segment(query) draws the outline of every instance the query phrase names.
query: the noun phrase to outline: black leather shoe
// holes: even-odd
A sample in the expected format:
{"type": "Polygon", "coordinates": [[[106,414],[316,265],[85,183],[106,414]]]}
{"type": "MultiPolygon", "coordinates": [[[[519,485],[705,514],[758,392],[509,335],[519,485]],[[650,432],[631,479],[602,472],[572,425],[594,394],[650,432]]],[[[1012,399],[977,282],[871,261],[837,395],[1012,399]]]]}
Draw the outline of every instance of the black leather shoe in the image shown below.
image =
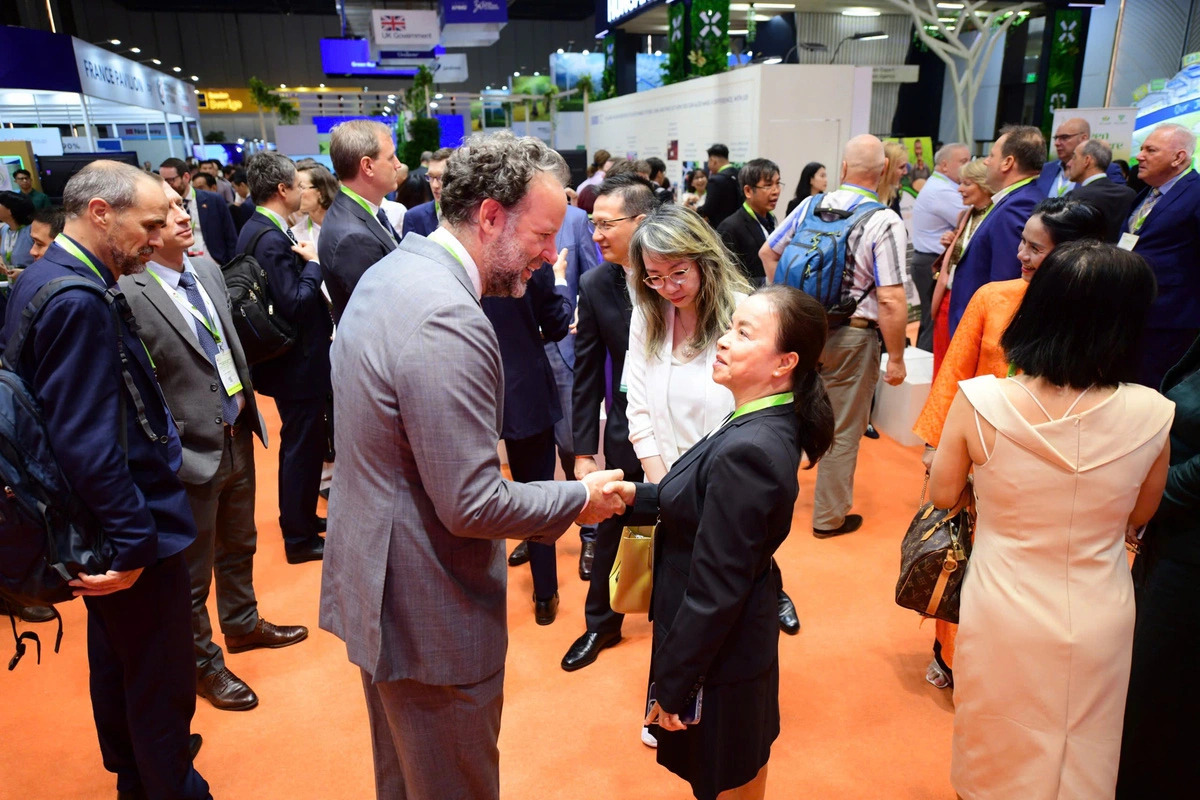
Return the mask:
{"type": "Polygon", "coordinates": [[[527,563],[529,559],[528,547],[526,542],[521,541],[514,549],[510,555],[507,562],[510,567],[515,567],[527,563]]]}
{"type": "Polygon", "coordinates": [[[586,582],[590,582],[594,560],[595,544],[591,541],[584,541],[582,544],[579,562],[579,575],[580,579],[586,582]]]}
{"type": "Polygon", "coordinates": [[[593,663],[597,658],[600,651],[616,644],[621,641],[622,637],[620,631],[604,633],[587,632],[578,638],[571,646],[561,661],[561,668],[566,671],[575,671],[593,663]]]}
{"type": "Polygon", "coordinates": [[[864,437],[875,440],[880,439],[880,435],[877,431],[872,424],[868,424],[866,431],[864,433],[864,437]]]}
{"type": "Polygon", "coordinates": [[[844,519],[842,525],[834,529],[813,529],[813,536],[819,539],[825,539],[857,531],[863,525],[863,516],[855,514],[849,514],[844,519]]]}
{"type": "Polygon", "coordinates": [[[238,711],[250,710],[258,705],[259,700],[251,688],[235,675],[226,667],[209,673],[197,679],[197,694],[206,699],[215,707],[221,710],[238,711]]]}
{"type": "Polygon", "coordinates": [[[315,525],[317,533],[325,533],[327,530],[327,518],[318,516],[315,516],[315,525]]]}
{"type": "Polygon", "coordinates": [[[298,564],[313,561],[323,560],[324,540],[319,536],[307,543],[295,546],[285,545],[286,560],[290,564],[298,564]]]}
{"type": "Polygon", "coordinates": [[[538,625],[547,625],[551,624],[555,621],[559,605],[559,595],[556,591],[553,596],[546,600],[539,600],[534,596],[535,608],[535,620],[538,625]]]}
{"type": "Polygon", "coordinates": [[[277,626],[260,617],[254,629],[246,635],[229,635],[225,636],[226,648],[229,653],[238,653],[260,648],[280,648],[295,644],[307,638],[309,630],[303,626],[277,626]]]}
{"type": "Polygon", "coordinates": [[[778,614],[781,631],[790,635],[795,635],[799,633],[801,626],[793,603],[789,596],[781,589],[778,595],[778,614]]]}

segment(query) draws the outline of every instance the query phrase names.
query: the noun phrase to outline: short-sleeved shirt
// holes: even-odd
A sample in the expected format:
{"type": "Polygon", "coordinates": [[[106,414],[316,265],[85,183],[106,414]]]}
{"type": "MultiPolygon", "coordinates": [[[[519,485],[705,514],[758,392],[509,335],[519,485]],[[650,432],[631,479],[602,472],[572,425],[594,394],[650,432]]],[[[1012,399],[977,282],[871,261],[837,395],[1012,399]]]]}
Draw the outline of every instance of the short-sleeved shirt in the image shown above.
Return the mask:
{"type": "MultiPolygon", "coordinates": [[[[906,260],[907,234],[900,216],[890,209],[885,208],[875,212],[856,225],[849,235],[847,242],[847,251],[853,258],[852,296],[860,299],[856,310],[852,316],[878,321],[878,301],[874,290],[864,295],[872,285],[885,287],[903,285],[909,304],[914,305],[920,302],[908,273],[906,260]]],[[[809,197],[801,202],[767,239],[767,243],[776,254],[782,255],[808,211],[813,198],[809,197]]],[[[849,210],[866,199],[858,191],[847,189],[845,184],[840,188],[823,196],[822,205],[844,210],[849,210]]]]}

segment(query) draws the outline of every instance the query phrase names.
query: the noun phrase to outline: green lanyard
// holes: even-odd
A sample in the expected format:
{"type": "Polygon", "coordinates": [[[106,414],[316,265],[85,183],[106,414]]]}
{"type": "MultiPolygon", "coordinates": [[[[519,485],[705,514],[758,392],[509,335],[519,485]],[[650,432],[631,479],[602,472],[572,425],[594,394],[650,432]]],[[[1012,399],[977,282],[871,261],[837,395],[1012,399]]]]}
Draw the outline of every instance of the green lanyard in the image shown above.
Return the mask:
{"type": "Polygon", "coordinates": [[[732,164],[726,164],[719,169],[717,173],[723,173],[727,170],[732,170],[737,168],[732,164]]]}
{"type": "Polygon", "coordinates": [[[1001,201],[1014,192],[1033,181],[1035,177],[1029,177],[1018,182],[1003,190],[993,197],[993,201],[992,205],[988,207],[980,221],[980,226],[986,218],[991,212],[1001,201]]]}
{"type": "MultiPolygon", "coordinates": [[[[64,234],[60,233],[55,237],[55,242],[89,267],[96,275],[107,288],[107,286],[101,273],[86,253],[64,234]]],[[[139,337],[138,340],[141,343],[152,368],[156,371],[156,365],[153,358],[144,342],[139,337]]]]}
{"type": "Polygon", "coordinates": [[[255,211],[261,213],[274,223],[282,232],[287,233],[287,228],[285,225],[283,220],[274,212],[263,206],[256,206],[255,211]]]}
{"type": "Polygon", "coordinates": [[[371,216],[375,216],[374,212],[372,212],[369,203],[363,198],[355,192],[344,185],[342,185],[339,190],[357,203],[371,216]]]}
{"type": "Polygon", "coordinates": [[[879,203],[878,195],[879,194],[851,184],[841,184],[838,191],[848,191],[862,196],[879,203]]]}
{"type": "MultiPolygon", "coordinates": [[[[190,301],[182,301],[187,303],[186,310],[210,332],[219,348],[221,348],[222,343],[222,339],[219,333],[210,322],[207,316],[207,313],[203,313],[192,304],[190,301]]],[[[174,300],[180,300],[178,293],[172,290],[155,271],[151,269],[146,270],[174,300]]]]}
{"type": "Polygon", "coordinates": [[[434,240],[446,249],[449,254],[465,268],[465,263],[459,254],[447,243],[439,240],[434,240]]]}
{"type": "Polygon", "coordinates": [[[13,266],[11,258],[15,245],[16,239],[23,226],[10,226],[8,230],[10,234],[9,242],[5,247],[3,254],[3,262],[10,267],[13,266]]]}
{"type": "Polygon", "coordinates": [[[783,393],[767,396],[747,403],[737,408],[730,418],[731,421],[747,414],[766,408],[786,405],[794,402],[794,395],[791,391],[783,393]]]}

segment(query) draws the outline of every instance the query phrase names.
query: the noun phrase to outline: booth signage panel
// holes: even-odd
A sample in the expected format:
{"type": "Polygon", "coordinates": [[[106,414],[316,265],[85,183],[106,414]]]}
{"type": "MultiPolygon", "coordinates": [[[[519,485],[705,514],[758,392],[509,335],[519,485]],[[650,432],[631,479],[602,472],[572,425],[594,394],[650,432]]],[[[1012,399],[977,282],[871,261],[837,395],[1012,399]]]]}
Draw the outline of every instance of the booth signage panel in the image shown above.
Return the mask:
{"type": "Polygon", "coordinates": [[[0,87],[7,89],[80,92],[80,84],[71,47],[71,38],[65,35],[21,27],[0,25],[0,87]]]}
{"type": "Polygon", "coordinates": [[[872,66],[872,83],[915,83],[919,81],[919,65],[894,65],[890,66],[872,66]]]}
{"type": "Polygon", "coordinates": [[[504,23],[508,22],[507,11],[507,4],[502,0],[441,0],[442,21],[443,25],[463,23],[504,23]]]}
{"type": "Polygon", "coordinates": [[[398,9],[374,9],[372,13],[373,40],[377,44],[413,50],[431,50],[440,41],[440,27],[437,11],[398,9]]]}
{"type": "Polygon", "coordinates": [[[652,6],[660,4],[663,0],[607,0],[605,18],[609,25],[620,23],[652,6]]]}
{"type": "MultiPolygon", "coordinates": [[[[1137,108],[1089,108],[1055,109],[1053,124],[1055,131],[1066,119],[1077,118],[1084,119],[1090,125],[1091,131],[1090,137],[1104,142],[1111,147],[1113,160],[1129,160],[1133,154],[1134,132],[1137,125],[1137,108]]],[[[1052,146],[1049,151],[1053,156],[1054,150],[1052,146]]]]}
{"type": "Polygon", "coordinates": [[[244,88],[213,88],[209,89],[201,89],[196,97],[199,113],[220,113],[255,112],[259,110],[249,90],[244,88]]]}
{"type": "Polygon", "coordinates": [[[62,138],[57,127],[35,128],[0,128],[0,140],[9,141],[28,141],[34,154],[40,156],[60,156],[64,154],[62,138]]]}
{"type": "Polygon", "coordinates": [[[468,80],[468,66],[466,53],[447,53],[438,57],[434,66],[434,82],[439,83],[459,83],[468,80]]]}
{"type": "Polygon", "coordinates": [[[172,114],[193,117],[197,116],[195,95],[190,85],[111,52],[78,39],[73,39],[75,57],[82,94],[147,109],[160,110],[172,114]]]}

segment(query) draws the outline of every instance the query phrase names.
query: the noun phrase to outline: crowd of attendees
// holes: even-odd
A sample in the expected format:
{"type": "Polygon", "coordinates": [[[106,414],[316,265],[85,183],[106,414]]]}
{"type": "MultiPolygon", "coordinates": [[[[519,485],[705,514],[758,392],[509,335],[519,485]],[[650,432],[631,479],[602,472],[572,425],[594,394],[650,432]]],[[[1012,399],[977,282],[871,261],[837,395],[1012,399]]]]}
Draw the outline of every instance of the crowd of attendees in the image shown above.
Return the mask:
{"type": "MultiPolygon", "coordinates": [[[[642,741],[701,798],[764,796],[771,745],[780,730],[778,636],[801,628],[773,555],[791,530],[799,467],[817,468],[811,530],[822,541],[861,530],[854,478],[878,383],[904,384],[912,345],[933,353],[935,379],[917,422],[933,503],[952,508],[973,494],[978,516],[958,627],[939,620],[926,680],[955,694],[952,780],[960,796],[1167,797],[1197,777],[1185,750],[1196,717],[1195,680],[1197,586],[1195,424],[1200,415],[1200,291],[1192,262],[1200,247],[1200,180],[1191,168],[1196,136],[1168,123],[1149,133],[1129,176],[1080,119],[1054,131],[1055,160],[1038,128],[1006,126],[982,160],[964,143],[942,143],[930,157],[865,134],[843,143],[840,165],[806,164],[779,220],[785,175],[766,157],[735,166],[721,143],[674,188],[662,159],[625,160],[597,150],[585,179],[573,188],[563,159],[538,141],[497,134],[425,154],[411,170],[399,161],[390,129],[366,120],[333,129],[329,168],[266,151],[237,166],[168,158],[153,172],[97,161],[70,179],[59,209],[18,172],[18,192],[0,193],[0,256],[8,282],[5,338],[36,289],[61,274],[92,275],[125,293],[138,325],[113,333],[103,304],[66,296],[47,305],[22,356],[66,476],[107,528],[122,530],[111,572],[75,582],[88,603],[93,700],[103,753],[122,797],[207,798],[190,724],[196,695],[225,710],[248,710],[260,702],[214,642],[206,604],[213,576],[226,652],[297,645],[309,632],[261,618],[250,575],[256,545],[253,438],[265,435],[254,393],[272,397],[279,414],[279,522],[288,563],[324,560],[321,625],[341,638],[364,677],[379,797],[496,796],[506,614],[497,564],[530,565],[536,623],[553,624],[560,608],[554,542],[574,520],[580,527],[585,629],[561,659],[564,671],[582,670],[620,641],[623,616],[610,607],[609,579],[626,526],[656,523],[652,652],[642,741]],[[239,341],[220,267],[253,256],[295,341],[283,354],[251,364],[239,341]],[[789,285],[787,270],[811,220],[846,217],[867,208],[845,238],[847,310],[831,309],[789,285]],[[81,434],[82,415],[117,414],[117,335],[131,344],[143,397],[164,397],[141,419],[127,419],[129,445],[81,434]],[[500,480],[498,440],[514,483],[500,480]],[[317,515],[319,495],[330,498],[329,521],[317,515]]],[[[30,623],[51,618],[44,608],[11,608],[30,623]]]]}

